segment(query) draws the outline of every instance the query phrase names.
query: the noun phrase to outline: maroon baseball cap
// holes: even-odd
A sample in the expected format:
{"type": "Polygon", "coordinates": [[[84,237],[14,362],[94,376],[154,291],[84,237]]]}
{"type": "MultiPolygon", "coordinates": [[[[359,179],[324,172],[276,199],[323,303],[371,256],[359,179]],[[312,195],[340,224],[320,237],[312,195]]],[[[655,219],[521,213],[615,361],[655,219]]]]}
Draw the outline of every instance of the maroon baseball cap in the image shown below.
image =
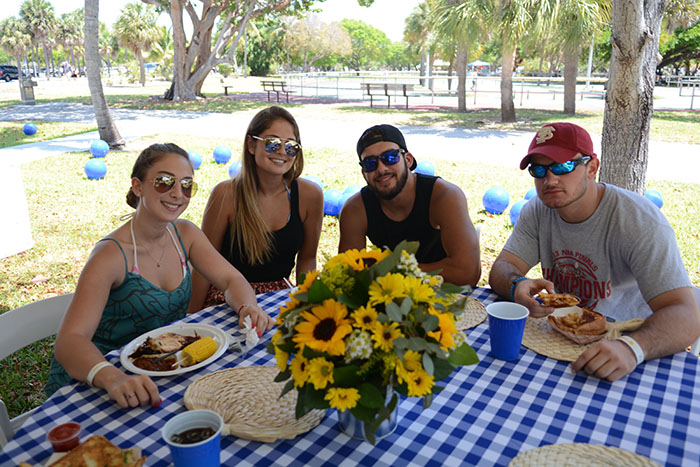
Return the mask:
{"type": "Polygon", "coordinates": [[[542,155],[547,157],[558,163],[562,163],[571,160],[579,153],[595,158],[596,156],[591,138],[588,132],[583,128],[575,124],[564,122],[558,122],[545,125],[538,130],[529,147],[527,155],[523,158],[520,164],[521,171],[528,166],[531,155],[542,155]]]}

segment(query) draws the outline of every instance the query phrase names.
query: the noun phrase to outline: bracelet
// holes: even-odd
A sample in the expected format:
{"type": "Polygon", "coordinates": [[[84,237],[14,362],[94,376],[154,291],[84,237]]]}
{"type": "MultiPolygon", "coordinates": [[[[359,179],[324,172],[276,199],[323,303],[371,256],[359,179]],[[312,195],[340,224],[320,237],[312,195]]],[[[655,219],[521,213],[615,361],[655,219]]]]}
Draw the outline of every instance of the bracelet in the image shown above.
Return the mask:
{"type": "Polygon", "coordinates": [[[240,313],[243,309],[248,307],[252,305],[245,303],[247,304],[243,304],[237,309],[236,314],[240,315],[240,313]]]}
{"type": "Polygon", "coordinates": [[[510,296],[512,301],[515,301],[514,295],[516,284],[521,281],[525,280],[529,279],[528,278],[524,276],[520,276],[513,280],[513,281],[510,287],[510,296]]]}
{"type": "Polygon", "coordinates": [[[104,368],[108,366],[115,366],[111,363],[106,361],[100,361],[91,368],[86,378],[86,381],[89,386],[93,387],[93,380],[97,373],[104,368]]]}
{"type": "Polygon", "coordinates": [[[636,340],[631,337],[627,335],[622,336],[615,339],[623,342],[631,349],[635,356],[637,366],[645,360],[644,352],[643,350],[636,340]]]}

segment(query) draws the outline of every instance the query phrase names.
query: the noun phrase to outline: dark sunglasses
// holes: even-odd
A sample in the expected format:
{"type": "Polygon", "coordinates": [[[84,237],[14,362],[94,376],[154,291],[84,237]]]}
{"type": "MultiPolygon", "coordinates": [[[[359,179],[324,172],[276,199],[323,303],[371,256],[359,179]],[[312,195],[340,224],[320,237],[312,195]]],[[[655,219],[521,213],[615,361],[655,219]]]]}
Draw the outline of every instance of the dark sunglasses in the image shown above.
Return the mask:
{"type": "MultiPolygon", "coordinates": [[[[159,175],[153,179],[153,185],[155,190],[160,193],[165,193],[171,190],[175,186],[176,178],[170,175],[159,175]]],[[[190,198],[195,195],[197,189],[197,185],[192,178],[187,177],[179,180],[180,187],[182,192],[185,197],[190,198]]]]}
{"type": "Polygon", "coordinates": [[[402,149],[393,149],[384,152],[378,156],[368,156],[361,160],[359,163],[365,173],[369,173],[375,171],[378,167],[379,159],[386,166],[390,166],[396,164],[400,160],[400,156],[406,152],[402,149]]]}
{"type": "Polygon", "coordinates": [[[584,165],[593,158],[590,156],[584,156],[579,159],[570,160],[562,163],[554,163],[549,165],[531,164],[529,165],[528,170],[532,177],[539,179],[544,178],[548,169],[551,173],[558,176],[568,174],[575,170],[576,167],[580,165],[584,165]]]}
{"type": "Polygon", "coordinates": [[[284,144],[284,150],[287,156],[294,158],[302,151],[301,145],[296,141],[288,139],[284,140],[278,137],[264,137],[252,136],[253,139],[263,141],[265,150],[267,153],[272,154],[276,153],[284,144]]]}

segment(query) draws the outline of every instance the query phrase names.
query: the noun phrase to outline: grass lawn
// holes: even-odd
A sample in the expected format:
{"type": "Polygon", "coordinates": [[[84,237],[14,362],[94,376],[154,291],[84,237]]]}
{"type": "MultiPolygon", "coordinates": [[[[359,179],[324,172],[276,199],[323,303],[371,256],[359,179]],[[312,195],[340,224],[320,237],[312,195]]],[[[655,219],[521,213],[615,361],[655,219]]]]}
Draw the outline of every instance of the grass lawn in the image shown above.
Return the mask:
{"type": "MultiPolygon", "coordinates": [[[[53,171],[44,170],[46,162],[36,161],[23,166],[24,180],[35,246],[25,252],[0,261],[0,313],[39,299],[73,291],[83,265],[94,244],[120,224],[119,216],[132,211],[125,202],[131,168],[139,150],[154,142],[171,141],[206,156],[195,177],[201,188],[191,202],[183,217],[199,225],[209,193],[217,183],[228,178],[228,164],[217,165],[210,155],[215,146],[226,143],[232,150],[236,161],[242,143],[240,139],[203,138],[171,134],[161,134],[131,142],[129,151],[111,152],[107,157],[108,172],[105,180],[87,180],[82,169],[88,157],[85,153],[68,153],[52,158],[53,171]],[[49,279],[42,282],[38,276],[49,279]]],[[[460,186],[468,197],[471,220],[481,227],[482,285],[486,283],[491,265],[512,230],[507,210],[503,215],[490,215],[483,209],[481,198],[487,186],[500,185],[510,193],[512,203],[521,198],[532,186],[532,178],[525,172],[512,168],[435,160],[436,172],[460,186]]],[[[19,352],[0,363],[0,396],[9,406],[10,416],[16,415],[42,402],[53,337],[19,352]]],[[[700,230],[696,221],[700,216],[697,200],[700,196],[700,185],[667,182],[649,181],[648,187],[661,191],[665,202],[663,210],[676,232],[682,256],[694,284],[700,285],[700,253],[696,246],[700,237],[700,230]]],[[[336,149],[312,146],[305,149],[305,175],[317,175],[324,183],[326,188],[344,189],[351,185],[364,185],[355,159],[346,157],[336,149]]],[[[319,250],[319,268],[336,253],[339,235],[337,217],[325,216],[319,250]]]]}
{"type": "Polygon", "coordinates": [[[48,140],[57,138],[96,130],[97,126],[93,124],[86,124],[63,122],[41,121],[34,121],[37,127],[37,133],[30,136],[24,134],[23,129],[24,121],[10,122],[0,121],[0,148],[48,140]]]}

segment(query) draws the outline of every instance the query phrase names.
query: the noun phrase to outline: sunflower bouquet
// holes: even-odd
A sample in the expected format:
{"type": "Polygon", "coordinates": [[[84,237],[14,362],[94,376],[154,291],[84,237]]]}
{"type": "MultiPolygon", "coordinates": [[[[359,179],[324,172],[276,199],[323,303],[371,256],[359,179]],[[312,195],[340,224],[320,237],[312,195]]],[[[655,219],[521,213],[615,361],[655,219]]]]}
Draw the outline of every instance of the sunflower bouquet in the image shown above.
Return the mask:
{"type": "Polygon", "coordinates": [[[269,353],[274,354],[279,372],[276,382],[287,381],[280,397],[294,389],[298,391],[296,417],[300,418],[313,409],[335,408],[339,411],[349,410],[355,418],[362,421],[366,438],[373,443],[374,434],[381,423],[388,418],[398,402],[395,392],[407,396],[423,397],[423,408],[430,407],[434,394],[443,389],[435,383],[445,378],[458,366],[477,363],[478,359],[473,349],[467,344],[465,335],[455,327],[456,316],[463,312],[466,299],[465,288],[442,282],[441,276],[428,274],[420,270],[414,254],[418,247],[418,242],[402,242],[393,251],[376,249],[350,250],[331,258],[320,273],[316,271],[309,272],[302,283],[281,309],[277,322],[278,328],[267,348],[269,353]]]}

